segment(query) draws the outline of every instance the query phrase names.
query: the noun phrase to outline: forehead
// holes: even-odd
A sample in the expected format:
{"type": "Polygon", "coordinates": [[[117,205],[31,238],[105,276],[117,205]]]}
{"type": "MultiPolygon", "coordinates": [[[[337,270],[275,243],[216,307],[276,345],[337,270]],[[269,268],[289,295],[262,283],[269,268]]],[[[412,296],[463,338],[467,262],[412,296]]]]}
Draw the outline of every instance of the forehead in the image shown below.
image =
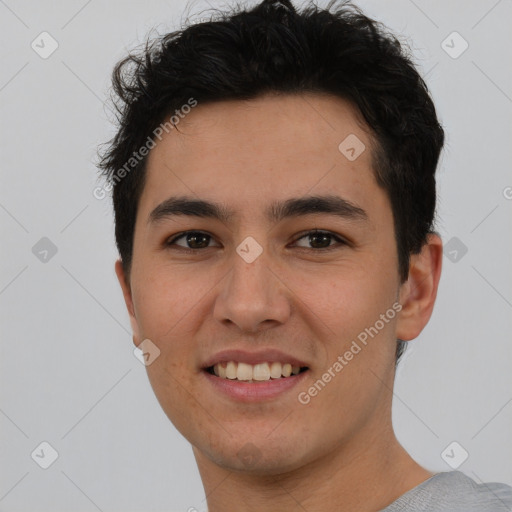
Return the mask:
{"type": "Polygon", "coordinates": [[[356,108],[346,101],[329,95],[308,94],[304,95],[269,95],[249,101],[229,101],[198,105],[178,122],[177,128],[165,133],[148,155],[146,183],[140,202],[140,212],[147,220],[154,208],[171,196],[191,196],[232,205],[234,212],[250,212],[252,206],[260,207],[263,200],[279,200],[308,195],[341,195],[355,205],[368,202],[369,195],[382,193],[373,176],[371,153],[372,140],[356,108]]]}
{"type": "MultiPolygon", "coordinates": [[[[176,129],[171,129],[163,134],[163,139],[151,153],[150,160],[156,155],[160,155],[172,147],[173,151],[183,150],[187,152],[192,144],[196,146],[194,152],[179,156],[193,160],[207,153],[210,158],[219,158],[226,149],[250,152],[259,149],[263,150],[261,158],[265,159],[266,155],[277,152],[289,158],[295,156],[299,160],[306,154],[327,152],[339,155],[338,145],[349,135],[355,135],[364,143],[370,142],[369,131],[358,109],[349,102],[335,96],[324,94],[296,94],[280,95],[273,93],[249,100],[223,101],[196,105],[187,115],[172,118],[179,121],[176,129]]],[[[236,155],[223,155],[229,158],[236,155]]]]}

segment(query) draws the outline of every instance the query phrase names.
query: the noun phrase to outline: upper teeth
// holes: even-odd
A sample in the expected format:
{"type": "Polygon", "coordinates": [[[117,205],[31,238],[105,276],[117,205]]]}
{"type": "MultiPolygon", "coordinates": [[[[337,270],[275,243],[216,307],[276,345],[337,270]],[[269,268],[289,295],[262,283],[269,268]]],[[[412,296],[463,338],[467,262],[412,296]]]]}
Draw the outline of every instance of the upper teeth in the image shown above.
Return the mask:
{"type": "Polygon", "coordinates": [[[288,363],[282,364],[280,362],[262,363],[252,365],[240,362],[229,361],[214,365],[213,369],[215,374],[221,378],[234,379],[245,381],[265,381],[271,378],[275,379],[283,377],[288,377],[299,373],[300,367],[292,365],[288,363]]]}

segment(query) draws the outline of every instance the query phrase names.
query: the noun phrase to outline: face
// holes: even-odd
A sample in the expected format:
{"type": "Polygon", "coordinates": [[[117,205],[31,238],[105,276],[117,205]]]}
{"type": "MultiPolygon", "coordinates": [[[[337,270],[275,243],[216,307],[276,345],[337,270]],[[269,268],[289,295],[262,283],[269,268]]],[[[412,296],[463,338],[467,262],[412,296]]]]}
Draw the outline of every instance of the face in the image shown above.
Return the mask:
{"type": "Polygon", "coordinates": [[[270,97],[197,106],[150,151],[146,184],[139,203],[129,287],[118,262],[116,267],[130,314],[136,345],[147,339],[161,352],[147,367],[149,379],[162,408],[179,431],[190,441],[197,456],[229,469],[269,474],[294,469],[315,461],[351,441],[354,446],[376,434],[389,419],[396,344],[400,286],[397,253],[391,207],[385,191],[378,186],[371,168],[370,139],[352,106],[337,97],[312,95],[270,97]],[[214,203],[218,209],[179,204],[170,198],[214,203]],[[311,197],[331,199],[313,203],[311,197]]]}

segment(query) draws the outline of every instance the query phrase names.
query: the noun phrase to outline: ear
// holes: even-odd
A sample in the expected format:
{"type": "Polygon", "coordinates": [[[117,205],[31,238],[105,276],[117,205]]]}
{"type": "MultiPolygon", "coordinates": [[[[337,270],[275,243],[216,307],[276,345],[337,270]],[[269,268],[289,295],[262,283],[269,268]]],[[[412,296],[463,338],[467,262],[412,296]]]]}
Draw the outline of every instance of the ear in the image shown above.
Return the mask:
{"type": "Polygon", "coordinates": [[[128,279],[126,278],[122,264],[122,260],[118,259],[115,264],[115,271],[121,287],[128,312],[132,329],[133,334],[132,336],[134,345],[137,346],[141,343],[142,339],[140,333],[139,326],[135,314],[130,284],[128,279]]]}
{"type": "Polygon", "coordinates": [[[431,316],[436,298],[441,272],[443,247],[441,238],[436,234],[428,234],[427,241],[420,253],[411,255],[410,259],[408,280],[400,286],[400,303],[402,307],[396,326],[396,338],[406,341],[416,338],[427,324],[431,316]]]}

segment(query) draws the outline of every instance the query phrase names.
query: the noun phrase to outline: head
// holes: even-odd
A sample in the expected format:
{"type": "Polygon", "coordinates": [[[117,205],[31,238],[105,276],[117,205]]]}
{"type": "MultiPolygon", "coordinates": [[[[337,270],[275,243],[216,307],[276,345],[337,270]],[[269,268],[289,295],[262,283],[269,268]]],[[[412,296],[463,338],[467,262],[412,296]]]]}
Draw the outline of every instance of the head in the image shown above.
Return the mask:
{"type": "Polygon", "coordinates": [[[405,342],[416,337],[430,319],[440,272],[440,241],[433,231],[436,195],[435,172],[445,137],[426,86],[398,39],[350,4],[333,2],[324,10],[311,6],[298,13],[288,0],[269,0],[247,11],[240,9],[157,39],[117,64],[112,78],[119,112],[119,130],[102,155],[100,166],[113,191],[116,242],[121,259],[115,265],[132,323],[135,345],[149,338],[161,353],[147,368],[150,381],[166,414],[201,454],[226,468],[245,468],[237,454],[248,439],[257,447],[259,463],[250,470],[278,471],[304,463],[379,421],[387,423],[391,400],[388,386],[405,342]],[[279,398],[247,403],[228,398],[209,387],[216,362],[226,362],[225,350],[259,351],[280,350],[302,367],[300,388],[279,398]],[[287,409],[301,425],[292,436],[286,423],[269,433],[287,409]],[[340,407],[352,412],[340,429],[340,407]],[[341,363],[337,356],[352,352],[349,360],[341,363]],[[297,439],[308,441],[297,451],[297,439]]]}

